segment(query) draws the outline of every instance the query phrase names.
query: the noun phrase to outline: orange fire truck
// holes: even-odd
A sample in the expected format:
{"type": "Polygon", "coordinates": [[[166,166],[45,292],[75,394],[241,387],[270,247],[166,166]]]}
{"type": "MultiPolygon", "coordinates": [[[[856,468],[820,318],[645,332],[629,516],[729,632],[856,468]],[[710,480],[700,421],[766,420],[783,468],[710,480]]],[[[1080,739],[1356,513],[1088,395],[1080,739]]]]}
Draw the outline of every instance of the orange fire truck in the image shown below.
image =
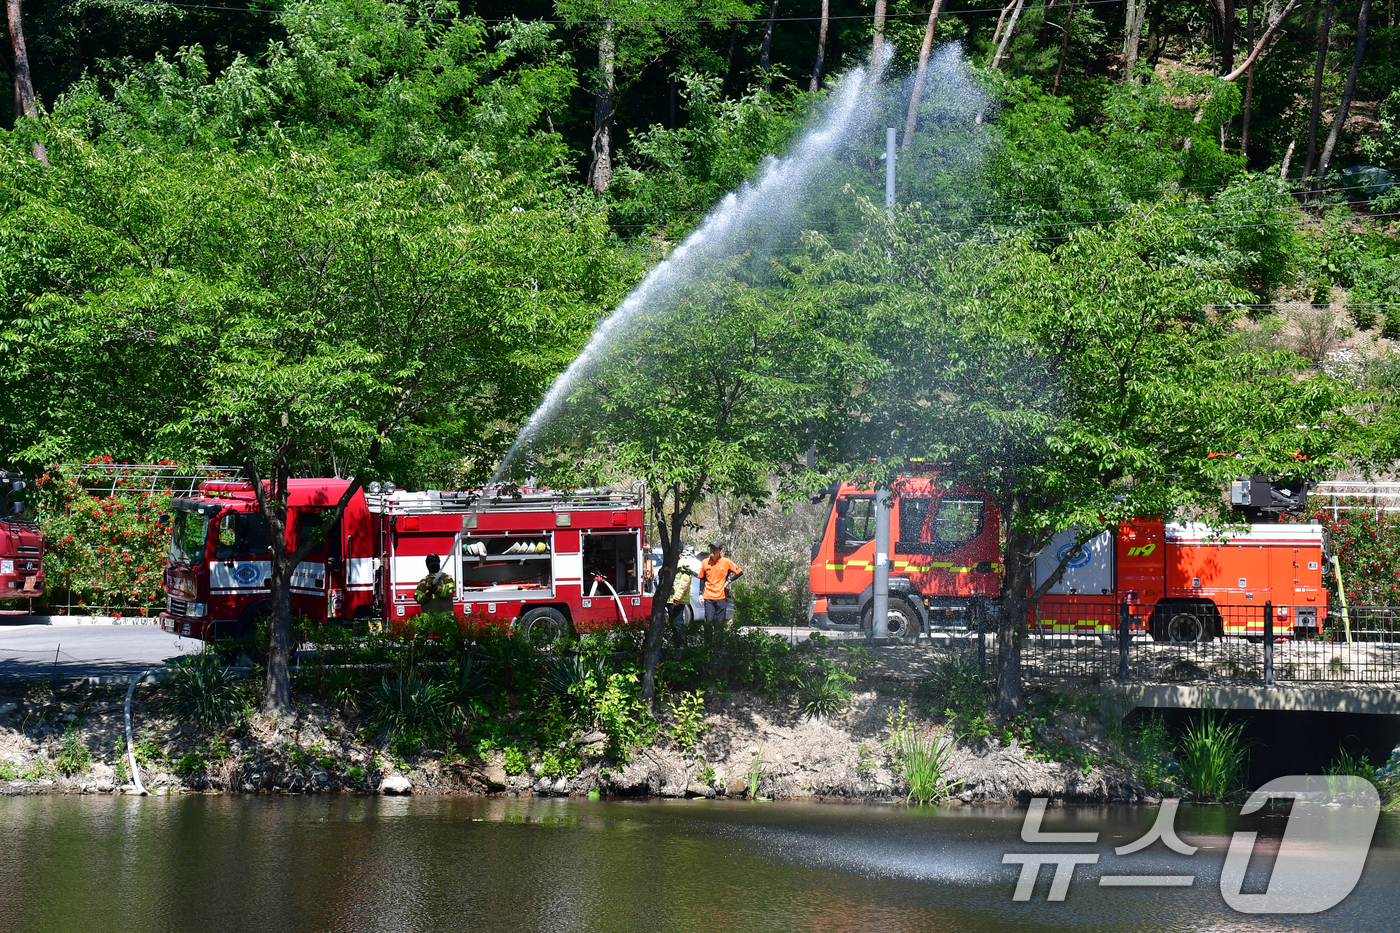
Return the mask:
{"type": "MultiPolygon", "coordinates": [[[[653,581],[642,556],[643,511],[641,494],[603,489],[568,491],[528,489],[497,499],[479,492],[405,491],[374,483],[353,495],[340,521],[326,531],[326,540],[297,567],[292,576],[292,611],[314,621],[363,619],[391,625],[421,612],[413,592],[427,572],[425,557],[436,553],[455,584],[452,602],[456,617],[489,628],[526,634],[581,632],[645,622],[650,617],[653,581]]],[[[212,482],[200,485],[198,496],[173,499],[172,541],[165,577],[168,605],[160,620],[165,630],[197,638],[246,637],[270,607],[268,531],[249,482],[212,482]]],[[[349,484],[339,479],[291,479],[288,504],[289,551],[306,534],[320,529],[349,484]]]]}
{"type": "Polygon", "coordinates": [[[15,499],[16,494],[28,487],[20,473],[5,471],[0,473],[0,599],[31,599],[44,594],[44,579],[42,565],[44,539],[37,523],[26,519],[23,504],[15,499]]]}
{"type": "MultiPolygon", "coordinates": [[[[1061,579],[1047,593],[1028,621],[1040,632],[1116,633],[1123,604],[1127,604],[1131,628],[1159,640],[1198,641],[1223,636],[1262,637],[1265,604],[1273,606],[1276,632],[1305,635],[1317,632],[1327,613],[1327,591],[1323,581],[1329,544],[1318,523],[1251,523],[1245,533],[1214,532],[1203,524],[1135,520],[1090,539],[1068,563],[1061,579]]],[[[935,626],[941,615],[961,619],[977,599],[991,606],[1000,594],[999,512],[990,497],[966,484],[940,490],[930,479],[910,478],[893,483],[889,568],[889,632],[903,638],[935,626]]],[[[842,483],[832,489],[832,506],[822,538],[814,545],[810,573],[812,623],[819,628],[871,626],[875,559],[875,491],[842,483]]],[[[1035,587],[1046,581],[1077,542],[1075,530],[1058,534],[1035,562],[1035,587]]],[[[1298,511],[1295,503],[1274,512],[1298,511]]]]}

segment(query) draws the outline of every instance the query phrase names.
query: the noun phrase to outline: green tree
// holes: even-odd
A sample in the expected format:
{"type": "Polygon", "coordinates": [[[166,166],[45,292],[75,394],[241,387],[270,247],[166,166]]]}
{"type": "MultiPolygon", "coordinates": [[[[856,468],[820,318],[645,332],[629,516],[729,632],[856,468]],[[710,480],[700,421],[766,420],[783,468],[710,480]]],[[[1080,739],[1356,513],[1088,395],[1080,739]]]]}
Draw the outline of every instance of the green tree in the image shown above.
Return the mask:
{"type": "Polygon", "coordinates": [[[1221,490],[1232,475],[1314,473],[1338,466],[1345,455],[1372,456],[1362,429],[1345,410],[1353,395],[1323,375],[1305,376],[1301,361],[1286,354],[1244,353],[1234,328],[1233,287],[1176,259],[1190,235],[1188,222],[1139,210],[1113,226],[1077,230],[1050,251],[1023,239],[995,240],[928,234],[928,219],[914,208],[886,226],[872,210],[872,232],[862,249],[827,255],[821,278],[843,283],[840,299],[877,360],[852,402],[851,432],[833,455],[853,462],[880,455],[885,475],[897,473],[904,457],[919,456],[946,463],[956,476],[974,477],[999,505],[1006,545],[999,637],[999,709],[1011,717],[1021,708],[1020,641],[1028,613],[1054,579],[1032,590],[1034,560],[1056,532],[1075,526],[1086,538],[1131,516],[1195,514],[1230,523],[1221,490]]]}
{"type": "Polygon", "coordinates": [[[770,496],[773,475],[793,478],[812,439],[839,423],[852,360],[850,350],[830,337],[826,312],[820,304],[796,304],[770,274],[765,260],[745,256],[711,264],[641,326],[620,340],[572,396],[570,407],[551,433],[565,482],[642,478],[663,557],[644,647],[643,697],[651,700],[668,612],[665,596],[670,592],[690,515],[705,494],[724,494],[763,504],[770,496]]]}
{"type": "Polygon", "coordinates": [[[489,470],[508,440],[508,428],[592,320],[611,271],[606,235],[597,216],[518,210],[491,198],[490,175],[460,189],[431,174],[411,179],[343,174],[321,157],[294,155],[278,162],[218,152],[163,156],[102,149],[59,135],[50,172],[32,172],[19,152],[8,151],[6,191],[17,192],[0,236],[15,246],[0,263],[6,283],[6,338],[17,348],[18,408],[67,411],[68,418],[39,424],[30,451],[67,450],[106,441],[112,450],[179,450],[246,464],[273,539],[287,544],[272,551],[271,650],[266,704],[273,710],[287,708],[291,573],[317,540],[294,540],[287,521],[288,480],[299,472],[354,474],[341,501],[327,503],[333,522],[366,475],[402,462],[425,427],[454,425],[455,458],[465,472],[489,470]]]}

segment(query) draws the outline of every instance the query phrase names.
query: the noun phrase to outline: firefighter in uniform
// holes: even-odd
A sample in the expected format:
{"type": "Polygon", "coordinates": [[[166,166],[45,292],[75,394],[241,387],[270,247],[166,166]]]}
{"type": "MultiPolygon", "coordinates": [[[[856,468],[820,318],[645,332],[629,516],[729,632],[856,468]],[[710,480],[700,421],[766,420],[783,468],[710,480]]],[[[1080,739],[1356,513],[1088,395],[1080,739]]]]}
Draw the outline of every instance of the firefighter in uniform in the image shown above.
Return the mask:
{"type": "Polygon", "coordinates": [[[415,591],[415,598],[425,612],[453,614],[453,597],[455,590],[455,583],[450,575],[442,572],[440,558],[435,554],[429,554],[425,559],[427,574],[418,584],[415,591]]]}

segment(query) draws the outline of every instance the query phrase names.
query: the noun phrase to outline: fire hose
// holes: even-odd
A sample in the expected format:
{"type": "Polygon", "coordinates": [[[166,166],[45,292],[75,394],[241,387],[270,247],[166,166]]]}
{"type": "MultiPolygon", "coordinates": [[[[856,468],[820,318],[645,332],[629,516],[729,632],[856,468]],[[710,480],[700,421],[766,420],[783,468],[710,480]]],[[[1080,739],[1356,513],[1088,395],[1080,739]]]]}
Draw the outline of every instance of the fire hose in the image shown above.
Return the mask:
{"type": "Polygon", "coordinates": [[[131,708],[135,685],[151,673],[147,669],[131,681],[128,690],[125,703],[125,726],[127,750],[133,781],[137,794],[143,796],[147,793],[142,784],[134,749],[131,722],[131,708]]]}
{"type": "Polygon", "coordinates": [[[605,578],[600,575],[595,574],[593,578],[596,583],[590,592],[590,597],[597,591],[597,583],[601,583],[608,588],[616,604],[619,611],[620,622],[625,624],[629,621],[620,598],[613,587],[605,578]]]}

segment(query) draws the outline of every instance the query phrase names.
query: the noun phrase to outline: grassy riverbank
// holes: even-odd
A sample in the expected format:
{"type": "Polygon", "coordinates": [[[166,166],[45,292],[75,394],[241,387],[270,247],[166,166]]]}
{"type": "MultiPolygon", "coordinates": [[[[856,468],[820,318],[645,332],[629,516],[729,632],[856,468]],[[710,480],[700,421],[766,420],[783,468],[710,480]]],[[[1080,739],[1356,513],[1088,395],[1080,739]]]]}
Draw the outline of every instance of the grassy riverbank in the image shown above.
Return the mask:
{"type": "MultiPolygon", "coordinates": [[[[370,792],[721,796],[983,802],[1045,796],[1072,801],[1137,800],[1177,789],[1166,735],[1104,720],[1091,693],[1066,687],[1036,690],[1019,721],[995,723],[988,713],[989,684],[975,658],[944,655],[913,645],[875,646],[815,638],[793,647],[783,638],[732,626],[676,634],[660,672],[660,700],[650,709],[639,697],[638,632],[620,631],[542,647],[499,636],[472,637],[444,620],[430,619],[386,637],[328,629],[307,642],[295,679],[295,715],[278,719],[259,714],[261,671],[227,663],[251,660],[239,648],[206,652],[135,692],[132,721],[137,761],[145,786],[157,792],[370,792]]],[[[125,755],[123,687],[43,682],[0,689],[0,791],[117,792],[132,781],[125,755]]]]}

